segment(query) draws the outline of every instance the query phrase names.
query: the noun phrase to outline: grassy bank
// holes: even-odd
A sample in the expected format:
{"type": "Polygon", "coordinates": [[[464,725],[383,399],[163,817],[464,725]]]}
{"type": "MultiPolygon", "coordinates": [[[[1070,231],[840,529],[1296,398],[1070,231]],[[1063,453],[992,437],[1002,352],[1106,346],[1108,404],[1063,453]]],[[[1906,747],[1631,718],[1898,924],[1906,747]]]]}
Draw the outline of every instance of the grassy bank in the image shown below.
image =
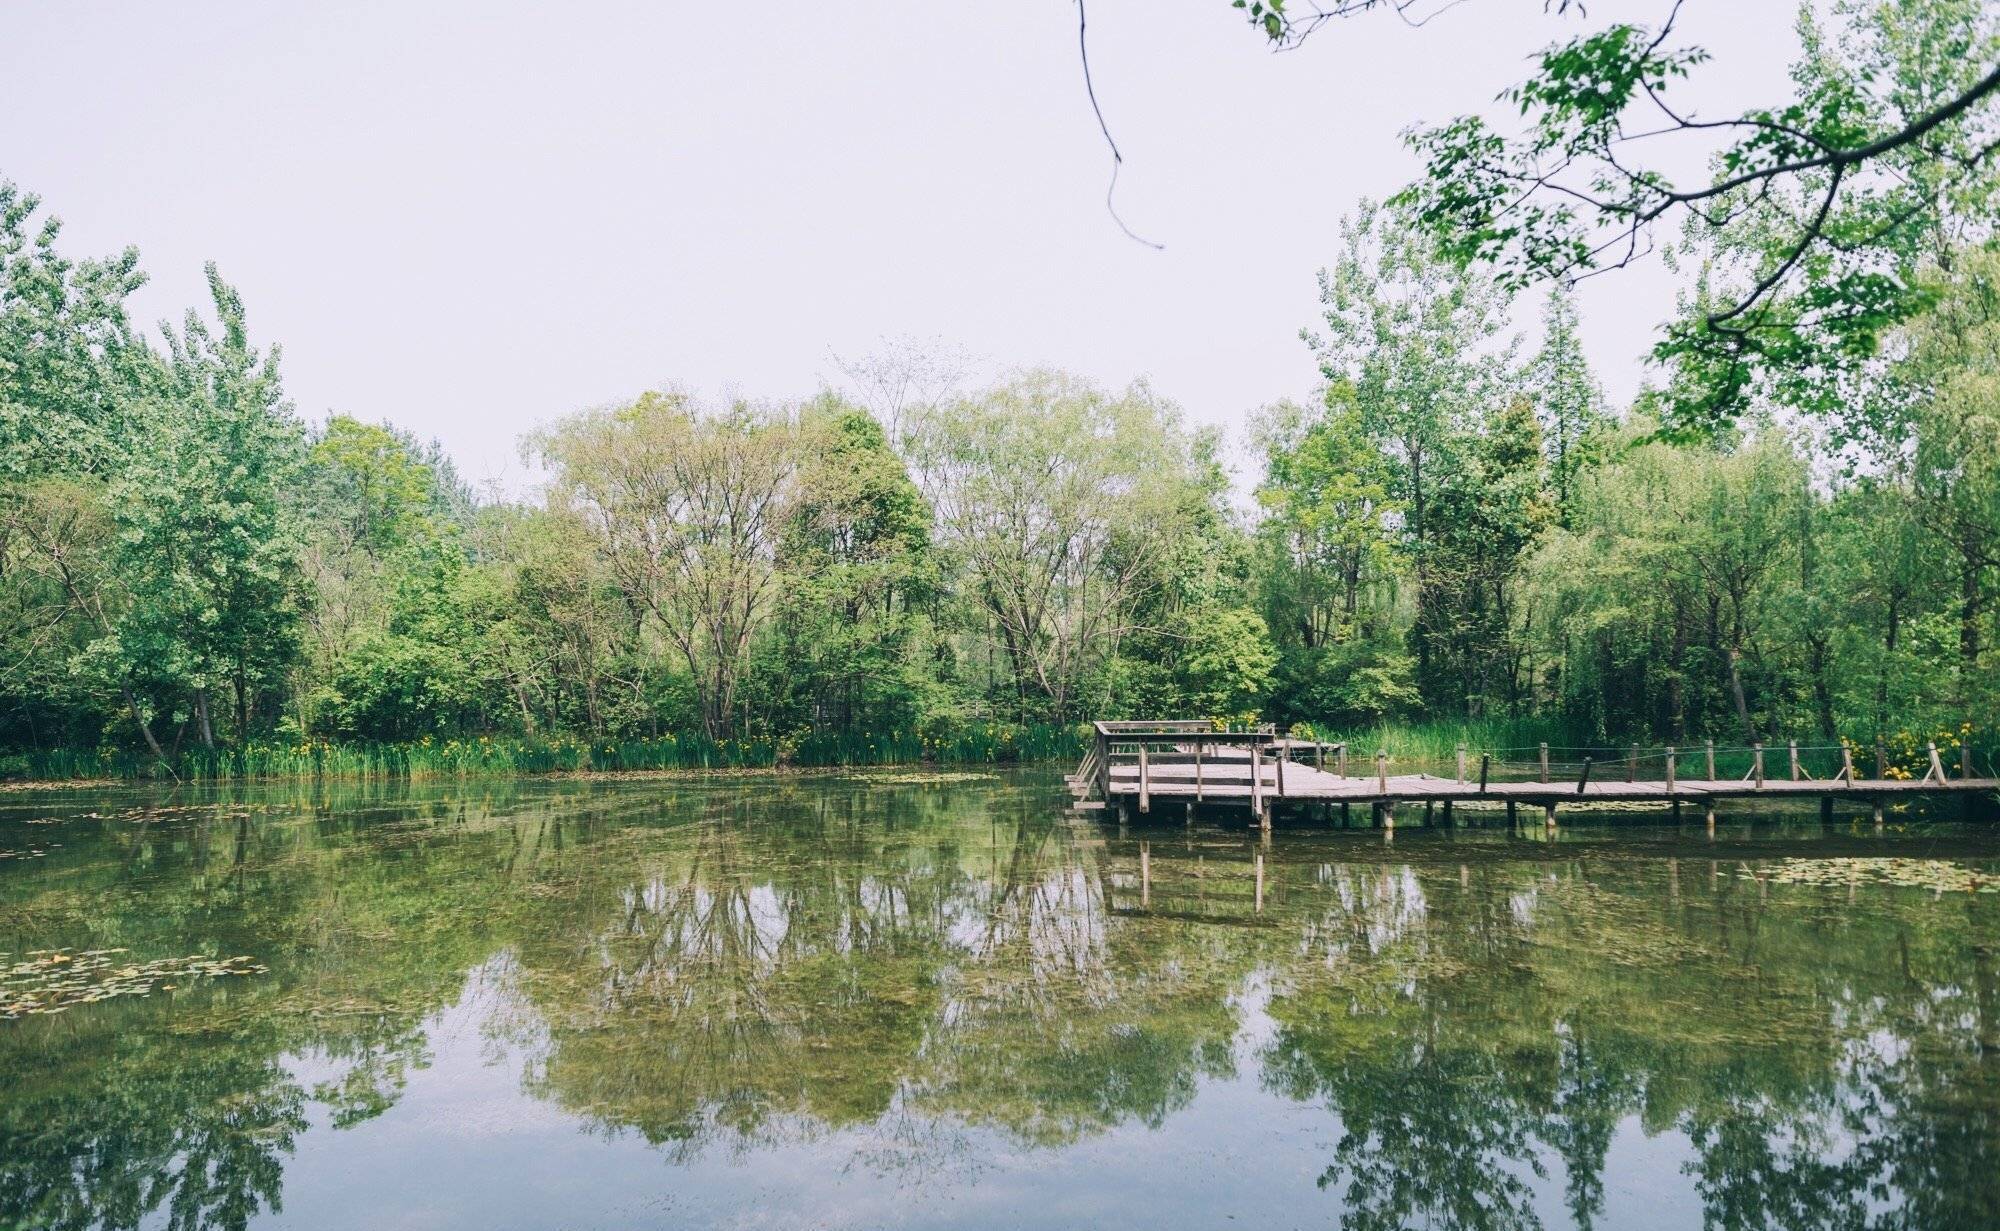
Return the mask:
{"type": "Polygon", "coordinates": [[[347,744],[319,741],[300,744],[252,745],[244,749],[186,749],[164,763],[143,752],[124,749],[27,751],[0,756],[0,778],[44,780],[177,778],[186,782],[278,778],[370,779],[532,775],[553,773],[859,766],[906,764],[989,764],[1080,756],[1084,741],[1077,727],[1051,724],[1017,726],[981,723],[944,731],[857,735],[827,733],[782,740],[710,740],[701,736],[669,736],[649,740],[593,741],[561,736],[547,739],[479,737],[398,744],[347,744]]]}
{"type": "MultiPolygon", "coordinates": [[[[908,765],[962,765],[1075,760],[1088,744],[1088,724],[974,724],[946,730],[866,735],[824,733],[783,740],[712,741],[700,736],[669,736],[654,740],[590,741],[572,737],[541,739],[481,737],[397,744],[347,744],[319,741],[301,744],[253,745],[246,749],[183,750],[167,764],[131,749],[27,751],[0,755],[0,780],[138,780],[155,778],[207,782],[294,778],[347,780],[500,777],[543,774],[908,765]]],[[[1350,756],[1368,765],[1379,749],[1400,768],[1452,766],[1461,745],[1475,764],[1482,753],[1492,754],[1496,773],[1525,769],[1538,759],[1540,744],[1548,743],[1552,768],[1571,774],[1586,755],[1601,765],[1623,765],[1627,746],[1607,746],[1550,721],[1528,719],[1461,722],[1390,722],[1358,727],[1302,724],[1294,731],[1349,745],[1350,756]]],[[[1991,774],[2000,763],[2000,729],[1967,726],[1918,732],[1906,729],[1885,733],[1884,754],[1889,776],[1920,776],[1928,766],[1928,745],[1935,741],[1948,773],[1957,776],[1961,744],[1970,744],[1975,773],[1991,774]]],[[[1830,778],[1841,766],[1840,744],[1801,736],[1800,762],[1813,777],[1830,778]]],[[[1749,772],[1753,755],[1737,740],[1718,740],[1716,763],[1720,776],[1737,777],[1749,772]]],[[[1847,736],[1856,766],[1866,777],[1875,767],[1873,737],[1847,736]]],[[[1702,741],[1692,739],[1680,749],[1682,773],[1694,773],[1702,753],[1702,741]]],[[[1787,764],[1784,740],[1769,743],[1766,766],[1775,774],[1787,764]]],[[[1640,768],[1653,777],[1662,751],[1651,743],[1641,748],[1640,768]]]]}

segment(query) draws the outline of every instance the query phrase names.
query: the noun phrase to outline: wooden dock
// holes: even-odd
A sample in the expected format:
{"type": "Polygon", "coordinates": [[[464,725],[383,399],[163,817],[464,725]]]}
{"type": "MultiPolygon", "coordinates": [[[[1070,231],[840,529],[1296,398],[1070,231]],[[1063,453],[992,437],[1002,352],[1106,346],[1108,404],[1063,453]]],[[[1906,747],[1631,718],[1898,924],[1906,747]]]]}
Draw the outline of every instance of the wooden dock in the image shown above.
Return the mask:
{"type": "Polygon", "coordinates": [[[1245,808],[1256,823],[1268,829],[1274,809],[1347,816],[1355,805],[1367,805],[1376,825],[1394,827],[1398,805],[1423,805],[1428,820],[1441,808],[1448,823],[1455,805],[1498,805],[1514,820],[1523,805],[1542,808],[1544,824],[1554,826],[1560,806],[1656,803],[1678,814],[1684,805],[1698,806],[1713,824],[1716,802],[1729,799],[1818,799],[1823,818],[1842,803],[1870,808],[1879,823],[1888,800],[1955,795],[1968,800],[1991,800],[2000,790],[2000,778],[1972,776],[1969,750],[1953,776],[1933,744],[1923,775],[1858,777],[1850,746],[1804,751],[1839,754],[1839,769],[1829,778],[1812,777],[1795,743],[1779,751],[1784,763],[1770,774],[1765,747],[1631,750],[1622,756],[1583,757],[1580,763],[1551,762],[1547,744],[1534,761],[1512,762],[1460,748],[1455,775],[1396,772],[1381,751],[1363,761],[1349,756],[1347,746],[1283,737],[1270,727],[1225,732],[1204,721],[1097,722],[1094,744],[1068,781],[1080,807],[1112,808],[1123,816],[1152,814],[1156,806],[1191,815],[1196,807],[1245,808]],[[1716,773],[1718,753],[1749,761],[1741,778],[1716,773]]]}

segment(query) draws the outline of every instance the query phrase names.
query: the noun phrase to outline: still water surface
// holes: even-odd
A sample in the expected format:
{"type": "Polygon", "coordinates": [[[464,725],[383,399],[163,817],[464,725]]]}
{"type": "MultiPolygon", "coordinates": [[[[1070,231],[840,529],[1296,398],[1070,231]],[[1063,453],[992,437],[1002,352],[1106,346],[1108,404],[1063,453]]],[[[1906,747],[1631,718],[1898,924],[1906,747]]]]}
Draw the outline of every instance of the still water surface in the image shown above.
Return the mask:
{"type": "Polygon", "coordinates": [[[1032,770],[943,781],[897,776],[244,789],[227,794],[0,794],[0,1001],[18,1015],[0,1022],[0,1227],[582,1228],[697,1227],[1991,1228],[2000,1225],[2000,883],[2000,831],[1948,821],[1820,824],[1811,813],[1726,816],[1717,833],[1622,821],[1510,834],[1497,818],[1447,831],[1282,828],[1266,843],[1233,823],[1117,825],[1065,815],[1055,772],[1032,770]],[[249,959],[212,976],[190,957],[249,959]]]}

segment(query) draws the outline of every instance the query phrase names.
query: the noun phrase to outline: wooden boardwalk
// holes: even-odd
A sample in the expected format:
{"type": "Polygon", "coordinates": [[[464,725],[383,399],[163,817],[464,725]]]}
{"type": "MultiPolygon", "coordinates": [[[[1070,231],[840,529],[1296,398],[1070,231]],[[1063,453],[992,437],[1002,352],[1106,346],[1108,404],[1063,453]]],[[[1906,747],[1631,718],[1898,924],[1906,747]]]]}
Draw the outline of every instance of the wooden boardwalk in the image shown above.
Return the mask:
{"type": "MultiPolygon", "coordinates": [[[[1682,756],[1610,758],[1600,765],[1587,758],[1573,778],[1551,775],[1544,749],[1541,772],[1529,780],[1493,778],[1490,757],[1479,758],[1477,771],[1461,751],[1459,776],[1388,772],[1387,758],[1379,754],[1365,766],[1351,763],[1344,746],[1281,738],[1272,731],[1217,732],[1206,723],[1098,723],[1095,745],[1069,780],[1080,805],[1147,815],[1162,807],[1176,814],[1199,807],[1243,808],[1267,828],[1274,809],[1342,811],[1365,803],[1377,825],[1394,826],[1397,806],[1422,804],[1428,817],[1441,807],[1449,821],[1454,804],[1499,805],[1513,818],[1522,805],[1542,808],[1545,823],[1553,825],[1560,806],[1654,803],[1679,811],[1684,804],[1701,807],[1712,822],[1718,799],[1818,799],[1825,817],[1841,802],[1870,808],[1878,821],[1887,800],[1942,796],[1989,800],[2000,791],[2000,778],[1947,775],[1935,747],[1928,750],[1930,771],[1921,777],[1856,778],[1851,754],[1843,750],[1841,771],[1830,780],[1807,776],[1793,746],[1782,778],[1765,774],[1763,747],[1755,746],[1752,768],[1741,777],[1682,777],[1674,771],[1682,756]],[[1637,770],[1660,760],[1660,778],[1641,778],[1637,770]]],[[[1715,749],[1708,748],[1704,765],[1715,765],[1715,749]]]]}

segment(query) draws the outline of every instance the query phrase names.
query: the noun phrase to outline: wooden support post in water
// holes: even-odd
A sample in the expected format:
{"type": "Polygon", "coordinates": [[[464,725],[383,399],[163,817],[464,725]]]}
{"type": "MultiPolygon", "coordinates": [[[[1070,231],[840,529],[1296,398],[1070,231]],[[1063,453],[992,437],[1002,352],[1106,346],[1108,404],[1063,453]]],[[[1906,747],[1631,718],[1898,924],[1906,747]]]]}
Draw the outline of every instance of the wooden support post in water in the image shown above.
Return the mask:
{"type": "Polygon", "coordinates": [[[1712,796],[1705,801],[1705,824],[1708,835],[1712,838],[1715,832],[1716,824],[1716,814],[1714,801],[1712,796]]]}
{"type": "Polygon", "coordinates": [[[1557,803],[1551,800],[1544,803],[1545,815],[1545,830],[1552,831],[1557,828],[1557,803]]]}
{"type": "Polygon", "coordinates": [[[1465,744],[1461,743],[1456,747],[1456,780],[1461,783],[1467,781],[1467,749],[1465,744]]]}
{"type": "Polygon", "coordinates": [[[1511,798],[1506,801],[1506,815],[1510,829],[1517,827],[1518,823],[1517,808],[1517,801],[1511,798]]]}
{"type": "Polygon", "coordinates": [[[1378,780],[1378,790],[1386,794],[1387,785],[1386,778],[1387,755],[1385,750],[1378,750],[1376,761],[1378,780]]]}
{"type": "Polygon", "coordinates": [[[1885,821],[1885,809],[1882,797],[1877,796],[1872,799],[1872,819],[1874,827],[1878,830],[1883,828],[1885,821]]]}
{"type": "Polygon", "coordinates": [[[1344,800],[1339,803],[1341,820],[1343,827],[1347,826],[1351,822],[1350,803],[1344,800]]]}
{"type": "Polygon", "coordinates": [[[1386,800],[1377,800],[1371,804],[1371,825],[1379,829],[1383,823],[1386,800]]]}
{"type": "Polygon", "coordinates": [[[1479,784],[1479,791],[1482,795],[1486,793],[1491,758],[1490,754],[1482,754],[1481,761],[1479,784]]]}
{"type": "Polygon", "coordinates": [[[1442,801],[1442,819],[1445,826],[1450,827],[1454,824],[1453,817],[1453,801],[1448,798],[1442,801]]]}
{"type": "Polygon", "coordinates": [[[1830,825],[1834,818],[1834,800],[1831,795],[1820,797],[1820,817],[1822,825],[1830,825]]]}
{"type": "Polygon", "coordinates": [[[1138,775],[1139,811],[1143,814],[1150,813],[1149,764],[1148,744],[1143,740],[1138,743],[1138,775]]]}
{"type": "Polygon", "coordinates": [[[1546,784],[1549,780],[1549,746],[1546,742],[1542,742],[1539,747],[1540,765],[1540,781],[1546,784]]]}
{"type": "Polygon", "coordinates": [[[1384,800],[1382,811],[1382,827],[1387,832],[1392,832],[1395,827],[1395,804],[1393,800],[1384,800]]]}
{"type": "Polygon", "coordinates": [[[1673,821],[1677,824],[1681,822],[1682,804],[1680,798],[1676,796],[1671,801],[1671,814],[1673,821]]]}
{"type": "Polygon", "coordinates": [[[1761,742],[1753,743],[1753,764],[1754,788],[1761,790],[1765,783],[1764,762],[1764,748],[1761,742]]]}
{"type": "Polygon", "coordinates": [[[1716,767],[1714,742],[1712,738],[1705,741],[1706,764],[1706,778],[1712,782],[1716,777],[1716,767]]]}
{"type": "MultiPolygon", "coordinates": [[[[1675,789],[1677,772],[1677,751],[1675,747],[1669,745],[1665,751],[1666,762],[1665,767],[1665,781],[1668,792],[1671,796],[1675,789]]],[[[1678,809],[1676,804],[1676,813],[1678,809]]]]}
{"type": "Polygon", "coordinates": [[[1424,823],[1427,828],[1433,825],[1434,811],[1434,801],[1428,798],[1425,800],[1424,823]]]}
{"type": "Polygon", "coordinates": [[[1795,739],[1788,741],[1788,750],[1790,777],[1792,781],[1799,781],[1801,776],[1797,743],[1795,739]]]}

